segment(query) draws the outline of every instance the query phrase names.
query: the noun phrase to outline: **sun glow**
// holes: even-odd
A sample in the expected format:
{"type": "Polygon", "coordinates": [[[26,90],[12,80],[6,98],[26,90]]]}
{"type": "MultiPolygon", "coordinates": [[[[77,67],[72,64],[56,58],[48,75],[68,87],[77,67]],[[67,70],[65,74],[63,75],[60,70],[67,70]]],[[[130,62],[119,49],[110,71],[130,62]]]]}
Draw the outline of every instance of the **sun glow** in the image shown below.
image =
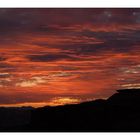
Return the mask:
{"type": "Polygon", "coordinates": [[[56,106],[68,104],[76,104],[80,102],[81,100],[77,98],[65,97],[57,97],[59,98],[55,98],[51,100],[48,102],[27,102],[23,103],[11,104],[1,104],[0,106],[7,107],[27,107],[31,106],[35,108],[46,106],[56,106]]]}

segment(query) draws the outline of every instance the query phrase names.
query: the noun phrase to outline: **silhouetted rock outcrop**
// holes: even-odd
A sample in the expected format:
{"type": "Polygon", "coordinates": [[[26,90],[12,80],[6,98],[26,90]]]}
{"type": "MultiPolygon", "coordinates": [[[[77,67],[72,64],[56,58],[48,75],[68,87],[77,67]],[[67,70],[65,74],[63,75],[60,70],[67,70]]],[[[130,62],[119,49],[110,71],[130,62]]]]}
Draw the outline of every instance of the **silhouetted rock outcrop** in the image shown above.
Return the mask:
{"type": "Polygon", "coordinates": [[[134,107],[136,105],[140,105],[140,89],[124,89],[120,90],[116,90],[119,92],[115,94],[108,98],[108,101],[113,104],[123,105],[127,106],[131,106],[134,107]]]}
{"type": "Polygon", "coordinates": [[[140,89],[125,89],[121,90],[118,90],[118,92],[110,97],[106,100],[98,99],[100,100],[91,101],[78,104],[60,106],[52,107],[45,107],[34,109],[31,110],[31,120],[29,124],[19,126],[3,130],[4,131],[14,131],[35,132],[130,132],[140,132],[140,89]]]}

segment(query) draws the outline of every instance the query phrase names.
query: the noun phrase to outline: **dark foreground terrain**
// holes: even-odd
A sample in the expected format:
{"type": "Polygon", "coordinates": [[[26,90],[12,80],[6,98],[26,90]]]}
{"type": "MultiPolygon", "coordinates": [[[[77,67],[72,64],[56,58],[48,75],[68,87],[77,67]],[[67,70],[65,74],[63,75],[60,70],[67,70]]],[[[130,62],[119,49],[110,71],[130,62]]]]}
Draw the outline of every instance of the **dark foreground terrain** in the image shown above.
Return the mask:
{"type": "Polygon", "coordinates": [[[27,107],[19,108],[0,108],[0,131],[7,132],[140,132],[140,89],[127,89],[125,90],[118,90],[118,92],[106,100],[99,99],[99,100],[92,101],[79,104],[53,107],[44,107],[36,109],[31,108],[27,107]]]}

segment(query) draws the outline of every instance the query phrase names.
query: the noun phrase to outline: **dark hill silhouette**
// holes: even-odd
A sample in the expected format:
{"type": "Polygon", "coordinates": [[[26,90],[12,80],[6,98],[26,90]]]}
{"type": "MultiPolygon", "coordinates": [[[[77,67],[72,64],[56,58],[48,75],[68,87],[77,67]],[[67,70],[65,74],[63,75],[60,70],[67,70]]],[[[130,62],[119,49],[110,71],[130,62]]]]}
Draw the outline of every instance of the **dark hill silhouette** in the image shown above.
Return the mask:
{"type": "Polygon", "coordinates": [[[26,125],[30,123],[31,117],[31,110],[35,109],[31,107],[0,107],[0,131],[14,131],[14,128],[20,127],[19,128],[23,125],[26,125]]]}
{"type": "Polygon", "coordinates": [[[116,90],[119,92],[115,94],[110,97],[109,97],[108,101],[113,104],[116,104],[123,105],[121,104],[125,105],[130,106],[134,105],[132,106],[136,105],[140,105],[140,89],[125,89],[121,90],[116,90]]]}
{"type": "Polygon", "coordinates": [[[91,101],[78,104],[60,106],[52,107],[44,107],[30,110],[30,123],[28,123],[12,127],[8,127],[0,130],[3,131],[8,131],[35,132],[140,132],[140,89],[125,89],[121,90],[117,90],[119,91],[113,95],[106,100],[98,99],[100,100],[91,101]]]}
{"type": "Polygon", "coordinates": [[[104,132],[109,131],[107,132],[118,131],[140,131],[140,89],[124,89],[122,90],[118,90],[118,93],[115,94],[106,100],[97,100],[83,103],[75,105],[69,105],[53,107],[46,108],[48,107],[39,108],[35,110],[33,110],[32,115],[32,117],[30,127],[32,131],[46,131],[67,132],[100,132],[104,132]]]}

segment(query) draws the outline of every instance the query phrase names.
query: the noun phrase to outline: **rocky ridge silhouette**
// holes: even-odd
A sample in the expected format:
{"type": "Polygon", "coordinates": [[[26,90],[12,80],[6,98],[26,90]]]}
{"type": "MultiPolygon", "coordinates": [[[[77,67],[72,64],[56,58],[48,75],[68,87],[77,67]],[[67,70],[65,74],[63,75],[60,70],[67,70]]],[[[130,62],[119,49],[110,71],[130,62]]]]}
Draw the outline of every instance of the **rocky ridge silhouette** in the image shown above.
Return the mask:
{"type": "Polygon", "coordinates": [[[84,103],[68,105],[51,107],[43,107],[35,109],[30,109],[30,119],[27,121],[28,123],[16,126],[10,127],[0,129],[1,131],[18,132],[73,132],[140,132],[140,89],[123,89],[121,90],[117,90],[117,92],[107,99],[106,100],[100,99],[94,101],[84,102],[84,103]]]}

